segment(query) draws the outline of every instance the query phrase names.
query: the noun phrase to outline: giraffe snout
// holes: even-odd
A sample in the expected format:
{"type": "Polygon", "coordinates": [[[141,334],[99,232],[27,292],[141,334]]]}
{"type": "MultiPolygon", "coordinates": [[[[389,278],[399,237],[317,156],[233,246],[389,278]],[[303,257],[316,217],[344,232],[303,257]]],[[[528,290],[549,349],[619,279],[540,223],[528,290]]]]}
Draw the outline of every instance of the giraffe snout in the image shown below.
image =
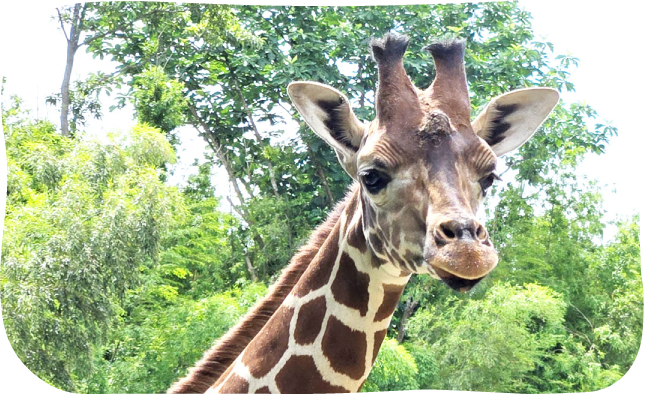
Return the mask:
{"type": "Polygon", "coordinates": [[[471,286],[486,275],[495,267],[498,261],[497,254],[491,242],[487,231],[484,226],[473,217],[460,215],[446,217],[439,220],[432,227],[426,243],[426,253],[427,261],[440,278],[450,285],[453,281],[456,286],[463,287],[463,280],[467,280],[471,286]]]}
{"type": "Polygon", "coordinates": [[[466,217],[457,217],[444,220],[436,224],[433,233],[435,241],[438,247],[461,241],[479,241],[486,245],[490,245],[488,238],[488,234],[484,226],[475,219],[466,217]]]}

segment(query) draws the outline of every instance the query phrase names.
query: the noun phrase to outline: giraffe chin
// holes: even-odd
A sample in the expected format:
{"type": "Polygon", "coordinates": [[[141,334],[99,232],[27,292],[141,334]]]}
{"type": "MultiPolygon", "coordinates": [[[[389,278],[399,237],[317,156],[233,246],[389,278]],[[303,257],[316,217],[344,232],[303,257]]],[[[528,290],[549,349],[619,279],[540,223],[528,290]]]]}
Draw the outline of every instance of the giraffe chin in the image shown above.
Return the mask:
{"type": "Polygon", "coordinates": [[[459,277],[440,268],[433,266],[433,269],[437,276],[447,285],[454,290],[459,292],[464,293],[472,289],[483,277],[478,278],[474,279],[467,279],[459,277]]]}

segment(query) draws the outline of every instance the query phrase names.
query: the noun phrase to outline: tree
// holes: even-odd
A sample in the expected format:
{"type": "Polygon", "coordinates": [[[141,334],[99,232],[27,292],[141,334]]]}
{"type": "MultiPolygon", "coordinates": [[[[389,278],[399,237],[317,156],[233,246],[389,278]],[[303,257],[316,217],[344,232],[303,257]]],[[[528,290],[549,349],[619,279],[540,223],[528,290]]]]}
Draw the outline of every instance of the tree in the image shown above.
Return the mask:
{"type": "Polygon", "coordinates": [[[398,344],[395,340],[386,338],[383,342],[376,358],[371,372],[361,390],[363,392],[386,391],[416,390],[420,387],[417,378],[418,372],[416,363],[413,358],[403,345],[398,344]]]}
{"type": "Polygon", "coordinates": [[[57,7],[58,19],[67,42],[67,51],[65,71],[61,88],[61,135],[66,136],[70,135],[69,124],[70,84],[75,54],[81,45],[80,40],[80,36],[83,30],[86,10],[86,4],[76,3],[72,8],[68,7],[64,8],[62,12],[57,7]],[[69,23],[69,35],[65,27],[65,23],[69,23]]]}
{"type": "MultiPolygon", "coordinates": [[[[640,216],[636,216],[617,221],[618,233],[614,239],[597,252],[590,256],[589,268],[586,275],[586,295],[579,295],[574,302],[577,306],[572,314],[577,320],[576,330],[586,335],[593,342],[592,346],[603,353],[602,362],[605,369],[617,365],[621,374],[626,373],[633,363],[639,350],[642,338],[643,322],[643,286],[640,254],[641,248],[639,239],[640,229],[640,216]]],[[[587,338],[582,339],[587,343],[587,338]]]]}
{"type": "Polygon", "coordinates": [[[43,121],[18,123],[5,128],[8,161],[11,175],[8,186],[7,211],[3,241],[0,289],[6,330],[16,352],[23,362],[46,381],[58,387],[73,391],[78,381],[89,375],[92,370],[93,348],[107,340],[110,328],[121,312],[121,303],[127,291],[140,281],[144,267],[158,258],[160,240],[174,216],[182,212],[176,189],[164,185],[159,178],[159,166],[174,159],[174,154],[161,133],[148,127],[139,126],[123,139],[113,135],[108,144],[90,140],[82,142],[69,140],[55,133],[52,124],[43,121]]]}
{"type": "Polygon", "coordinates": [[[480,300],[464,299],[459,300],[453,297],[449,305],[425,307],[410,320],[410,332],[413,339],[420,339],[431,348],[416,352],[419,358],[431,351],[431,380],[425,380],[426,388],[464,390],[529,393],[539,391],[532,386],[531,372],[554,354],[552,350],[567,338],[563,322],[566,304],[562,301],[561,296],[547,288],[535,285],[513,287],[504,283],[489,289],[485,298],[480,300]]]}
{"type": "Polygon", "coordinates": [[[202,353],[210,346],[214,338],[221,336],[226,330],[237,322],[244,313],[266,290],[266,286],[259,284],[249,284],[224,292],[215,294],[199,300],[184,297],[172,292],[158,292],[160,288],[143,292],[139,295],[148,300],[147,304],[135,299],[131,301],[132,313],[124,319],[125,323],[116,330],[100,356],[95,358],[96,371],[85,381],[80,391],[90,393],[162,393],[201,357],[202,353]]]}
{"type": "Polygon", "coordinates": [[[61,134],[66,137],[75,135],[78,125],[84,124],[86,114],[90,113],[100,120],[101,115],[101,107],[98,95],[101,89],[110,89],[111,79],[110,75],[98,74],[93,75],[86,81],[76,81],[73,88],[71,82],[74,61],[77,50],[104,35],[104,33],[96,33],[81,40],[82,34],[91,28],[90,16],[94,8],[94,3],[77,3],[72,6],[67,6],[60,8],[56,8],[57,18],[67,42],[66,61],[65,69],[60,93],[48,97],[47,102],[55,106],[60,100],[61,107],[60,126],[61,134]],[[70,108],[73,120],[69,121],[70,108]]]}
{"type": "Polygon", "coordinates": [[[145,123],[156,127],[166,133],[169,140],[174,146],[178,142],[177,137],[171,136],[171,132],[179,126],[185,124],[185,114],[188,103],[183,94],[183,84],[175,80],[169,79],[159,66],[152,66],[135,77],[133,85],[133,99],[139,123],[145,123]]]}

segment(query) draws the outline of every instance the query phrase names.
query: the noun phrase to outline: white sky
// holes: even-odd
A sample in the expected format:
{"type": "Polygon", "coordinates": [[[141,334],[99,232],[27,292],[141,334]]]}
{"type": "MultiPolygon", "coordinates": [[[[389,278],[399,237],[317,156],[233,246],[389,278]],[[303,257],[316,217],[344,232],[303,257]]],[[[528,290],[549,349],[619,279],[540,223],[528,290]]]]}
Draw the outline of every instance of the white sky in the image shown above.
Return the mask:
{"type": "Polygon", "coordinates": [[[642,71],[643,56],[641,51],[643,38],[641,12],[643,7],[642,3],[621,0],[608,2],[585,1],[521,0],[520,4],[533,14],[533,28],[538,38],[543,37],[554,44],[556,54],[570,53],[580,59],[579,68],[571,68],[571,81],[576,87],[575,93],[563,95],[565,102],[586,102],[598,112],[598,121],[612,124],[618,128],[618,136],[610,140],[605,155],[591,156],[579,167],[580,172],[609,185],[610,189],[604,192],[605,206],[610,214],[630,214],[640,210],[643,184],[643,130],[640,126],[642,111],[638,100],[645,90],[639,75],[642,71]],[[616,193],[610,192],[615,187],[616,193]]]}
{"type": "MultiPolygon", "coordinates": [[[[589,6],[553,0],[521,0],[520,4],[533,14],[533,27],[537,39],[544,39],[555,44],[555,55],[568,53],[580,59],[579,67],[570,69],[570,80],[576,87],[575,93],[565,93],[561,98],[568,103],[585,101],[599,113],[597,121],[612,124],[618,128],[618,136],[611,139],[604,155],[588,157],[577,171],[608,185],[603,191],[608,221],[617,216],[627,216],[639,211],[643,158],[644,135],[641,123],[645,115],[642,80],[634,46],[626,33],[611,17],[589,6]]],[[[5,95],[18,95],[34,115],[59,123],[57,109],[45,104],[45,97],[60,91],[65,63],[65,40],[59,26],[52,17],[56,13],[49,12],[35,19],[19,34],[9,54],[2,74],[6,78],[5,95]]],[[[114,130],[127,131],[134,123],[131,110],[110,113],[106,111],[103,121],[90,121],[90,132],[99,136],[114,130]]],[[[74,66],[73,79],[83,78],[90,72],[99,70],[109,72],[114,65],[105,61],[95,60],[79,49],[74,66]]],[[[187,132],[189,138],[197,140],[192,144],[188,144],[201,160],[203,143],[196,139],[194,132],[187,132]]],[[[188,166],[191,162],[189,152],[180,153],[188,166]]]]}

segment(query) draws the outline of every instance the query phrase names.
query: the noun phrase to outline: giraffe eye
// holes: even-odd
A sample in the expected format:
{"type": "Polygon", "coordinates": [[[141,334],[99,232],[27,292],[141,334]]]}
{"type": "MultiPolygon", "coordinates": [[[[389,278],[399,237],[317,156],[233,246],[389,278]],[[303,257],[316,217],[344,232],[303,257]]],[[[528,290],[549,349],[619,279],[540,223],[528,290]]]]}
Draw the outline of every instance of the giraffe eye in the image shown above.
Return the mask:
{"type": "Polygon", "coordinates": [[[501,180],[501,179],[497,174],[493,173],[492,173],[480,180],[480,184],[482,191],[482,196],[486,196],[487,189],[491,187],[493,184],[495,180],[501,180]]]}
{"type": "Polygon", "coordinates": [[[390,177],[385,173],[375,169],[371,169],[358,173],[362,183],[370,194],[376,194],[384,188],[385,188],[390,181],[390,177]]]}

